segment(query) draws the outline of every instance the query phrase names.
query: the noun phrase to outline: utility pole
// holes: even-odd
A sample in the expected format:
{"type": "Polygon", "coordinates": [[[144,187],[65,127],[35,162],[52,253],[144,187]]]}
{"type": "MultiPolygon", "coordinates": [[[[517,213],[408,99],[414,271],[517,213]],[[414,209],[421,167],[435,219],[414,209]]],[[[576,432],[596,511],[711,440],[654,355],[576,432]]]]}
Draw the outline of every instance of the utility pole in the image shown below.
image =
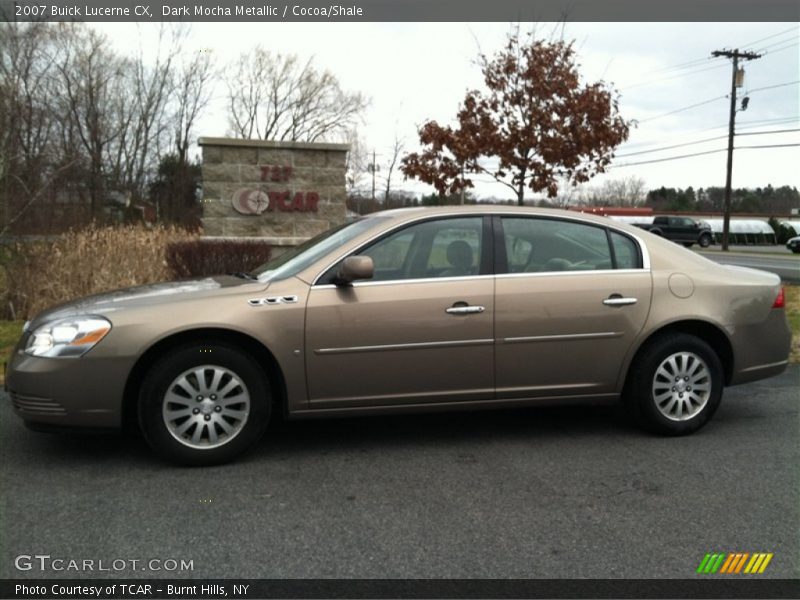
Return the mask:
{"type": "Polygon", "coordinates": [[[721,250],[728,251],[731,207],[733,149],[735,129],[737,76],[739,65],[739,60],[751,60],[758,59],[762,55],[749,52],[741,52],[736,48],[735,50],[720,50],[712,52],[712,56],[717,57],[723,56],[732,59],[732,73],[730,99],[729,128],[728,141],[726,182],[724,204],[723,232],[721,250]]]}
{"type": "Polygon", "coordinates": [[[372,158],[373,158],[372,162],[369,166],[369,170],[372,174],[372,190],[371,197],[374,208],[375,200],[376,174],[376,172],[378,169],[376,162],[376,153],[373,149],[372,158]]]}

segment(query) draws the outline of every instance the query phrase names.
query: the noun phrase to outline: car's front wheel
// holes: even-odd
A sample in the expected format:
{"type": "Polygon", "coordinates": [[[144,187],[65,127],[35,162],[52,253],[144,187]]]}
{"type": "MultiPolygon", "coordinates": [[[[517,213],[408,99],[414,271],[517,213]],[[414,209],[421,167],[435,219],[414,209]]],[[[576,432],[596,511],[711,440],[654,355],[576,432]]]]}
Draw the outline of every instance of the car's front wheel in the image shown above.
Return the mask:
{"type": "Polygon", "coordinates": [[[704,340],[688,334],[677,333],[660,336],[649,342],[641,351],[631,369],[625,393],[628,408],[639,423],[649,430],[666,435],[682,435],[694,432],[709,421],[721,402],[724,377],[721,361],[712,348],[704,340]]]}
{"type": "Polygon", "coordinates": [[[270,398],[269,387],[263,372],[255,360],[235,347],[212,343],[198,343],[175,349],[156,362],[148,372],[141,386],[139,405],[139,421],[146,440],[155,451],[168,460],[187,465],[211,465],[227,462],[248,449],[260,438],[266,428],[270,414],[270,398]]]}
{"type": "Polygon", "coordinates": [[[701,235],[698,241],[699,244],[702,248],[706,248],[710,246],[712,242],[712,238],[711,235],[707,234],[702,234],[704,235],[701,235]]]}

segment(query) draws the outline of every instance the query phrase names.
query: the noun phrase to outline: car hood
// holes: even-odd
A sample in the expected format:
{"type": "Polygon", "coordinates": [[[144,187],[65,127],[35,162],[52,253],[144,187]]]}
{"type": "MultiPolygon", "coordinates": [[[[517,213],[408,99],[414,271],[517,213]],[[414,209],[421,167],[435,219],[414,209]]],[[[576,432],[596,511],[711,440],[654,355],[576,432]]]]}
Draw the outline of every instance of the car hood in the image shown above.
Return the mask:
{"type": "Polygon", "coordinates": [[[183,301],[190,297],[194,298],[223,295],[248,288],[255,290],[264,290],[269,283],[230,276],[211,277],[151,284],[114,290],[81,298],[52,307],[38,314],[30,323],[31,328],[55,319],[87,314],[106,315],[128,308],[150,306],[183,301]]]}

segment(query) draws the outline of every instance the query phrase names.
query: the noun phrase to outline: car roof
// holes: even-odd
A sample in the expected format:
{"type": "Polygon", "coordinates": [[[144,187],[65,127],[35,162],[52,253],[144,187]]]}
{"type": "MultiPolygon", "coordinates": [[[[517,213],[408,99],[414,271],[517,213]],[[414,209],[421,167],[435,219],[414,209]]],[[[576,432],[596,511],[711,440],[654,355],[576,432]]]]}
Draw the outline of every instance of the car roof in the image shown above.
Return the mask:
{"type": "Polygon", "coordinates": [[[533,216],[545,216],[565,218],[577,218],[605,225],[617,223],[607,217],[596,215],[578,210],[571,210],[500,204],[479,204],[475,205],[453,205],[429,207],[412,207],[392,209],[371,213],[366,217],[388,217],[401,219],[417,217],[427,215],[433,216],[442,215],[463,214],[467,215],[478,214],[527,214],[533,216]]]}

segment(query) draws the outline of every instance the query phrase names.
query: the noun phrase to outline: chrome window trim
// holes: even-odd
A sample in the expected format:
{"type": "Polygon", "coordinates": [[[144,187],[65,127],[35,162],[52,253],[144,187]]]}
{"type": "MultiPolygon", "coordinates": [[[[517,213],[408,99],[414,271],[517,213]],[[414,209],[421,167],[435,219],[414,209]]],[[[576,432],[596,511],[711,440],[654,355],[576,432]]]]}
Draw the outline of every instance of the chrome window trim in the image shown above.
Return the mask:
{"type": "Polygon", "coordinates": [[[496,275],[497,278],[541,277],[564,276],[594,275],[601,274],[634,274],[649,273],[650,269],[602,269],[598,270],[575,270],[531,272],[509,273],[505,273],[496,275]]]}
{"type": "MultiPolygon", "coordinates": [[[[499,212],[488,210],[484,212],[474,213],[452,212],[433,215],[423,215],[414,219],[406,220],[392,228],[379,232],[361,243],[357,247],[338,256],[316,275],[312,282],[311,287],[328,288],[337,286],[330,284],[317,285],[318,280],[332,267],[345,258],[359,251],[382,236],[389,235],[400,229],[423,221],[453,218],[482,218],[486,216],[538,218],[542,219],[572,221],[597,227],[603,227],[634,239],[639,247],[642,259],[642,269],[620,269],[585,271],[564,271],[535,273],[539,275],[546,275],[572,273],[636,272],[649,272],[651,268],[650,257],[645,243],[638,235],[616,227],[615,222],[609,219],[609,224],[600,223],[580,217],[580,212],[575,216],[552,215],[521,212],[499,212]]],[[[449,279],[471,279],[477,277],[490,277],[496,274],[475,275],[462,278],[426,278],[391,280],[384,282],[362,282],[376,284],[401,283],[444,280],[449,279]]],[[[519,275],[524,274],[501,274],[496,276],[519,275]]]]}
{"type": "MultiPolygon", "coordinates": [[[[423,283],[442,282],[465,281],[490,278],[503,279],[510,278],[533,277],[574,276],[605,274],[633,274],[650,273],[649,269],[605,269],[599,270],[555,271],[521,273],[507,273],[495,275],[490,274],[482,275],[451,277],[442,277],[420,278],[401,280],[371,281],[367,280],[352,282],[351,287],[367,287],[393,285],[410,285],[423,283]]],[[[334,284],[321,284],[313,286],[312,290],[334,289],[340,287],[334,284]]]]}
{"type": "MultiPolygon", "coordinates": [[[[409,285],[422,283],[467,281],[471,280],[492,278],[496,276],[490,274],[483,275],[460,276],[448,277],[442,277],[420,278],[397,280],[375,281],[366,280],[356,281],[351,284],[352,287],[367,287],[391,285],[409,285]]],[[[339,287],[334,284],[322,284],[316,285],[311,289],[331,289],[339,287]]]]}

